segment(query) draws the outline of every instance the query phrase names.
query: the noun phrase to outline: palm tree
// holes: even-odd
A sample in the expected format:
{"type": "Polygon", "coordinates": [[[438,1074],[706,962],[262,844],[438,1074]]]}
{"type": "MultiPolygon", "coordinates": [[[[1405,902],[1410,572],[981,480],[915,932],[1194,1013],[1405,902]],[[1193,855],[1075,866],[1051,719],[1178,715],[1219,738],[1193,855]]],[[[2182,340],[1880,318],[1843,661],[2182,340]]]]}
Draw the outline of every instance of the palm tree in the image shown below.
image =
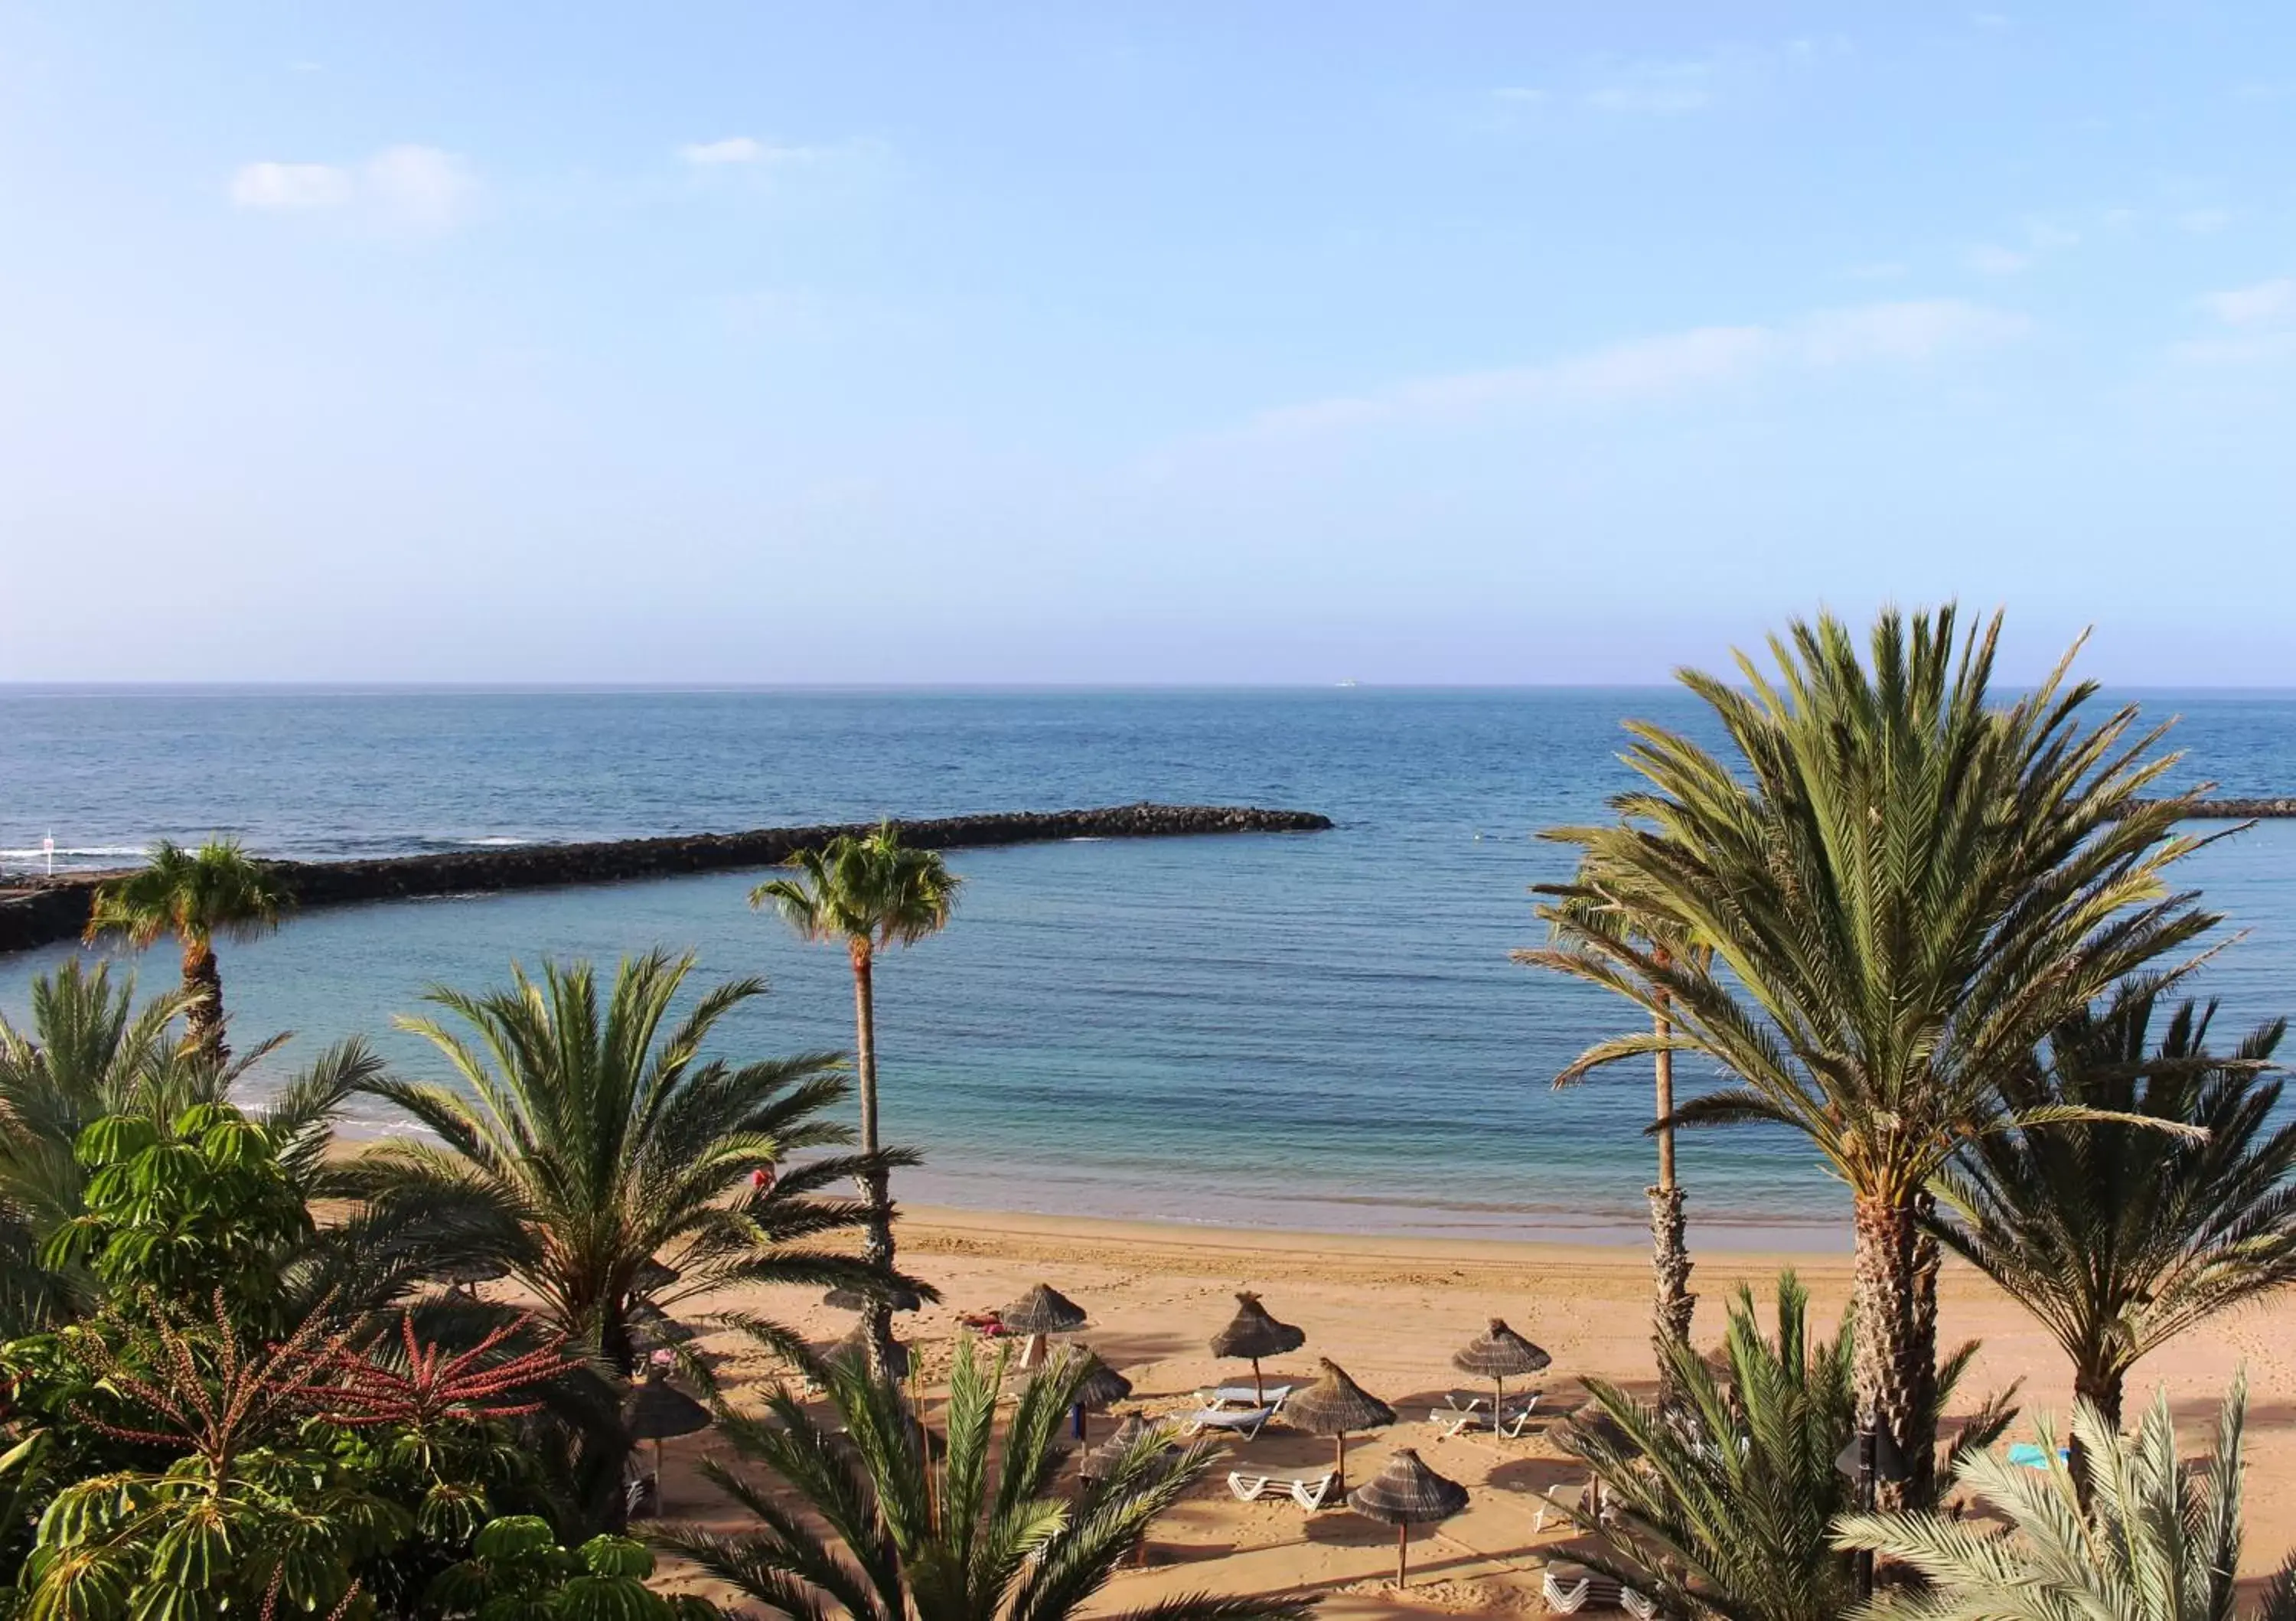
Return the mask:
{"type": "Polygon", "coordinates": [[[217,936],[250,938],[273,930],[292,899],[291,891],[275,877],[267,864],[246,856],[234,839],[211,839],[193,852],[164,839],[153,846],[146,867],[96,888],[84,937],[90,946],[107,934],[120,933],[137,950],[147,948],[163,934],[173,934],[180,943],[189,1034],[220,1064],[226,1057],[221,980],[213,946],[217,936]]]}
{"type": "Polygon", "coordinates": [[[2125,988],[2100,1016],[2083,1011],[2059,1026],[2042,1059],[2009,1078],[2009,1101],[2030,1113],[2060,1104],[2107,1112],[2123,1119],[2032,1126],[1970,1144],[1940,1181],[1941,1197],[1957,1219],[1937,1226],[1944,1244],[1981,1269],[2043,1323],[2074,1364],[2074,1393],[2118,1429],[2126,1373],[2140,1359],[2209,1315],[2296,1281],[2296,1120],[2275,1124],[2284,1085],[2264,1072],[2286,1028],[2284,1019],[2254,1030],[2228,1058],[2210,1054],[2206,1038],[2216,1004],[2178,1006],[2157,1047],[2148,1050],[2157,993],[2149,981],[2125,988]]]}
{"type": "MultiPolygon", "coordinates": [[[[753,909],[772,905],[803,938],[842,945],[849,953],[854,980],[862,1152],[874,1162],[861,1188],[870,1209],[866,1256],[875,1265],[890,1270],[894,1263],[893,1215],[879,1130],[879,1096],[873,1003],[873,969],[876,954],[896,945],[906,947],[947,926],[962,881],[948,872],[939,852],[903,847],[894,825],[888,821],[866,836],[840,835],[819,848],[800,851],[784,863],[801,875],[758,885],[749,897],[753,909]]],[[[872,1357],[881,1371],[891,1364],[890,1303],[876,1298],[863,1315],[872,1357]]]]}
{"type": "Polygon", "coordinates": [[[933,1299],[930,1287],[808,1242],[864,1224],[862,1206],[815,1197],[838,1177],[867,1173],[898,1156],[827,1156],[789,1168],[759,1190],[749,1176],[800,1151],[849,1141],[848,1131],[818,1117],[845,1093],[832,1055],[815,1053],[737,1065],[699,1055],[715,1025],[766,989],[756,978],[728,982],[704,993],[674,1029],[663,1027],[695,959],[657,951],[621,963],[603,1008],[590,965],[545,963],[538,983],[513,966],[512,987],[480,996],[439,987],[427,998],[468,1027],[469,1038],[431,1019],[401,1019],[401,1027],[426,1037],[448,1060],[460,1085],[452,1087],[373,1077],[357,1089],[394,1104],[442,1141],[439,1145],[400,1140],[371,1149],[359,1163],[359,1186],[379,1208],[427,1213],[432,1265],[465,1260],[498,1264],[540,1300],[554,1329],[596,1349],[627,1378],[635,1369],[634,1311],[661,1308],[733,1283],[801,1282],[883,1290],[898,1281],[933,1299]],[[650,1262],[676,1273],[675,1282],[660,1282],[650,1262]]]}
{"type": "MultiPolygon", "coordinates": [[[[1956,1479],[2013,1530],[2006,1536],[1982,1525],[1928,1512],[1850,1516],[1840,1527],[1841,1546],[1874,1551],[1914,1568],[1928,1584],[1922,1592],[1893,1595],[1885,1613],[1912,1621],[2059,1621],[2073,1615],[2121,1621],[2231,1621],[2242,1545],[2244,1378],[2236,1382],[2219,1412],[2212,1454],[2194,1470],[2180,1461],[2166,1392],[2158,1395],[2135,1437],[2123,1440],[2115,1423],[2087,1401],[2076,1405],[2071,1435],[2089,1455],[2089,1502],[2085,1510],[2074,1470],[2059,1457],[2054,1436],[2043,1430],[2046,1467],[2036,1470],[1979,1451],[1964,1458],[1956,1479]]],[[[2296,1556],[2290,1557],[2251,1613],[2256,1621],[2296,1621],[2296,1556]]]]}
{"type": "Polygon", "coordinates": [[[1588,928],[1568,901],[1542,906],[1554,938],[1527,959],[1607,988],[1674,1028],[1624,1034],[1582,1052],[1562,1077],[1669,1047],[1699,1052],[1735,1075],[1738,1084],[1678,1105],[1677,1123],[1781,1123],[1808,1136],[1854,1196],[1859,1421],[1891,1442],[1911,1475],[1884,1487],[1887,1502],[1925,1500],[1933,1442],[1920,1417],[1935,1404],[1934,1248],[1920,1222],[1931,1183],[1967,1141],[2079,1111],[2019,1112],[2000,1088],[2056,1025],[2130,976],[2185,948],[2218,920],[2167,885],[2167,870],[2203,841],[2175,833],[2187,799],[2150,797],[2175,759],[2153,755],[2161,730],[2137,734],[2133,708],[2082,728],[2091,684],[2067,684],[2069,657],[2035,692],[2003,709],[1987,703],[2000,618],[1956,645],[1954,610],[1930,614],[1883,613],[1872,631],[1870,672],[1846,626],[1828,615],[1772,641],[1775,679],[1741,655],[1742,688],[1696,672],[1681,677],[1712,709],[1732,747],[1726,761],[1663,727],[1636,722],[1628,759],[1649,784],[1614,801],[1619,824],[1557,830],[1547,836],[1578,847],[1596,886],[1582,898],[1626,907],[1634,929],[1588,928]],[[1713,962],[1654,950],[1670,930],[1713,946],[1713,962]]]}
{"type": "MultiPolygon", "coordinates": [[[[1836,1468],[1836,1458],[1855,1432],[1854,1331],[1848,1320],[1830,1343],[1813,1338],[1808,1320],[1808,1295],[1790,1271],[1776,1281],[1775,1339],[1763,1336],[1752,1292],[1742,1286],[1732,1305],[1720,1366],[1685,1346],[1668,1346],[1662,1381],[1671,1402],[1648,1406],[1606,1380],[1587,1381],[1609,1425],[1566,1426],[1564,1445],[1589,1463],[1601,1501],[1570,1512],[1595,1545],[1578,1558],[1652,1600],[1669,1616],[1709,1621],[1832,1621],[1849,1607],[1856,1588],[1853,1569],[1832,1542],[1833,1520],[1856,1502],[1853,1484],[1836,1468]]],[[[1986,1404],[1960,1431],[1956,1451],[1990,1445],[2013,1417],[2005,1394],[1986,1404]]],[[[1972,1343],[1955,1352],[1939,1376],[1942,1404],[1979,1348],[1972,1343]]]]}
{"type": "MultiPolygon", "coordinates": [[[[1652,1346],[1662,1387],[1671,1378],[1674,1348],[1689,1347],[1697,1297],[1688,1287],[1693,1266],[1686,1241],[1685,1196],[1677,1175],[1673,1044],[1668,992],[1660,986],[1653,990],[1654,1116],[1650,1131],[1657,1144],[1658,1178],[1646,1191],[1651,1212],[1653,1253],[1652,1346]]],[[[1641,941],[1660,965],[1669,964],[1677,954],[1710,963],[1711,948],[1667,927],[1648,912],[1638,916],[1612,900],[1596,898],[1611,892],[1595,874],[1583,870],[1572,886],[1534,886],[1534,892],[1557,896],[1555,905],[1570,908],[1578,928],[1636,932],[1642,928],[1660,929],[1662,937],[1642,936],[1641,941]]],[[[1515,961],[1536,962],[1536,953],[1516,952],[1515,961]]]]}
{"type": "MultiPolygon", "coordinates": [[[[715,1484],[758,1519],[759,1529],[730,1536],[677,1527],[660,1535],[662,1543],[775,1613],[814,1620],[833,1615],[873,1621],[1067,1621],[1142,1543],[1152,1523],[1198,1484],[1216,1455],[1207,1444],[1171,1450],[1160,1431],[1144,1436],[1101,1480],[1082,1486],[1072,1501],[1048,1494],[1068,1453],[1058,1442],[1062,1420],[1089,1369],[1088,1359],[1067,1354],[1023,1386],[1007,1423],[993,1486],[994,1421],[1004,1371],[1004,1352],[985,1370],[970,1337],[960,1340],[951,1378],[946,1437],[929,1439],[899,1388],[853,1358],[818,1366],[835,1422],[820,1420],[784,1387],[772,1392],[764,1416],[726,1414],[719,1433],[776,1478],[767,1488],[710,1460],[702,1466],[715,1484]]],[[[1289,1621],[1309,1614],[1312,1601],[1288,1599],[1190,1597],[1127,1612],[1120,1621],[1289,1621]]]]}

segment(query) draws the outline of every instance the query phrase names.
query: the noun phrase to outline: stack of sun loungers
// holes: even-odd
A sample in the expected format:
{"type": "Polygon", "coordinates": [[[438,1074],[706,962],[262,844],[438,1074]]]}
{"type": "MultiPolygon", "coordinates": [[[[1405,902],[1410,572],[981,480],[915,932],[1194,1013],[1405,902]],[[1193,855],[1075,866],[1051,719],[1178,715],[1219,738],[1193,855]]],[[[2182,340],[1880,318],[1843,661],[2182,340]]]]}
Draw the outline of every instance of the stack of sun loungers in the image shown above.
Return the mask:
{"type": "Polygon", "coordinates": [[[1243,1471],[1231,1471],[1227,1478],[1231,1492],[1240,1501],[1249,1502],[1272,1496],[1290,1496],[1304,1510],[1312,1512],[1320,1508],[1337,1478],[1336,1471],[1327,1470],[1319,1474],[1301,1477],[1284,1477],[1250,1474],[1243,1471]]]}
{"type": "Polygon", "coordinates": [[[1541,1592],[1551,1614],[1572,1615],[1586,1608],[1622,1609],[1640,1621],[1653,1621],[1658,1612],[1656,1603],[1612,1579],[1581,1565],[1560,1563],[1546,1567],[1541,1592]]]}
{"type": "Polygon", "coordinates": [[[1296,1387],[1287,1384],[1267,1387],[1261,1393],[1248,1386],[1223,1386],[1196,1392],[1201,1405],[1198,1410],[1174,1417],[1183,1437],[1192,1437],[1212,1429],[1232,1434],[1245,1441],[1252,1440],[1270,1420],[1277,1416],[1296,1387]]]}

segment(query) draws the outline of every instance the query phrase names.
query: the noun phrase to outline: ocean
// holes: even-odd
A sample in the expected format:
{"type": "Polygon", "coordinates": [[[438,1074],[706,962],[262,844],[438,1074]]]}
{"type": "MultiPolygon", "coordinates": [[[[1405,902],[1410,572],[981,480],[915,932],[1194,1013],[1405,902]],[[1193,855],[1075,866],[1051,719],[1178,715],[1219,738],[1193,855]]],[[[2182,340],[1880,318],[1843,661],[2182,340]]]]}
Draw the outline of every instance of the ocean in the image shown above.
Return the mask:
{"type": "MultiPolygon", "coordinates": [[[[1651,1168],[1648,1071],[1636,1064],[1562,1093],[1550,1082],[1570,1055],[1636,1019],[1603,995],[1509,962],[1508,951],[1542,939],[1528,888],[1567,875],[1568,853],[1534,837],[1541,828],[1597,817],[1630,777],[1617,757],[1629,716],[1709,733],[1695,701],[1673,690],[1211,692],[66,690],[0,687],[0,868],[36,869],[51,832],[62,866],[119,865],[155,838],[235,834],[258,854],[312,859],[844,820],[1157,800],[1298,806],[1333,817],[1330,833],[1073,843],[954,853],[965,889],[952,929],[886,961],[877,975],[887,1134],[927,1156],[896,1188],[910,1203],[1327,1231],[1638,1241],[1651,1168]]],[[[427,1045],[392,1027],[435,984],[484,989],[546,956],[611,961],[659,945],[699,954],[696,984],[759,973],[773,991],[721,1027],[720,1049],[737,1057],[849,1045],[850,983],[841,951],[807,946],[744,903],[752,873],[313,911],[266,940],[223,946],[221,968],[237,1041],[292,1030],[271,1077],[341,1036],[364,1032],[407,1075],[444,1074],[427,1045]]],[[[2226,950],[2206,973],[2226,1036],[2296,1006],[2296,823],[2267,823],[2194,857],[2188,875],[2228,917],[2226,950]]],[[[1688,1136],[1681,1165],[1701,1244],[1841,1244],[1847,1199],[1792,1136],[1735,1128],[1688,1136]]],[[[2177,715],[2184,776],[2245,795],[2296,792],[2296,694],[2136,693],[2148,716],[2177,715]]],[[[0,1013],[23,1020],[30,977],[66,955],[62,947],[0,958],[0,1013]]],[[[140,965],[148,985],[171,983],[176,958],[164,946],[140,965]]],[[[353,1128],[379,1134],[399,1124],[371,1110],[353,1128]]]]}

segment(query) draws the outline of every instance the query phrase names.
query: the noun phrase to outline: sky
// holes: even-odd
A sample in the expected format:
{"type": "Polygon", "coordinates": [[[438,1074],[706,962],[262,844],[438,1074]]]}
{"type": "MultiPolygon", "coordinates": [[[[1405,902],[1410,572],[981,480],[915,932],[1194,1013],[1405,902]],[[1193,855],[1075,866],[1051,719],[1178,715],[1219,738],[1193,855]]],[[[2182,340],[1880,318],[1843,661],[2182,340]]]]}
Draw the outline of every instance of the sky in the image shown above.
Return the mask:
{"type": "Polygon", "coordinates": [[[2011,666],[2033,671],[2093,626],[2083,667],[2112,682],[2296,685],[2296,6],[2270,3],[2049,5],[1282,4],[903,6],[0,4],[0,680],[1065,683],[1622,682],[1716,661],[1798,614],[1946,600],[2009,611],[2011,666]]]}

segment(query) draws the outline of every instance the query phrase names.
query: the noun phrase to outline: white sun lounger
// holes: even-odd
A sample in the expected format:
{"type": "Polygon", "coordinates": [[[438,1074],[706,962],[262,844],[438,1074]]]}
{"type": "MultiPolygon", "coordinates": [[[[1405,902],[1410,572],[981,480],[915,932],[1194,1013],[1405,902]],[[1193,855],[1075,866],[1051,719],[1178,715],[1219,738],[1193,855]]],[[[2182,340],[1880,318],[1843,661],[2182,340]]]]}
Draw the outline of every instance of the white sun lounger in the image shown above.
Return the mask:
{"type": "Polygon", "coordinates": [[[1521,1438],[1541,1396],[1536,1392],[1520,1404],[1510,1404],[1499,1412],[1494,1422],[1488,1398],[1463,1393],[1447,1393],[1445,1405],[1431,1410],[1428,1421],[1441,1430],[1441,1438],[1450,1438],[1474,1429],[1491,1429],[1496,1435],[1509,1439],[1521,1438]]]}
{"type": "Polygon", "coordinates": [[[1551,1614],[1573,1615],[1591,1602],[1598,1608],[1616,1608],[1622,1602],[1622,1590],[1617,1583],[1585,1567],[1570,1564],[1548,1565],[1542,1581],[1542,1595],[1551,1614]]]}
{"type": "Polygon", "coordinates": [[[1268,1405],[1280,1412],[1288,1397],[1300,1388],[1294,1383],[1267,1385],[1263,1393],[1255,1391],[1251,1386],[1228,1385],[1198,1389],[1193,1394],[1201,1404],[1208,1408],[1235,1406],[1249,1408],[1268,1405]]]}
{"type": "Polygon", "coordinates": [[[1534,1394],[1519,1406],[1511,1406],[1501,1412],[1494,1428],[1496,1434],[1508,1439],[1521,1438],[1540,1400],[1539,1394],[1534,1394]]]}
{"type": "Polygon", "coordinates": [[[1534,1535],[1540,1534],[1551,1520],[1560,1524],[1576,1524],[1573,1517],[1583,1511],[1588,1488],[1585,1484],[1561,1487],[1543,1497],[1537,1510],[1532,1528],[1534,1535]]]}
{"type": "Polygon", "coordinates": [[[1178,1418],[1179,1432],[1183,1437],[1193,1437],[1210,1429],[1234,1433],[1245,1442],[1253,1439],[1268,1420],[1275,1415],[1277,1407],[1272,1404],[1249,1409],[1207,1407],[1178,1418]]]}
{"type": "Polygon", "coordinates": [[[1335,1470],[1315,1476],[1291,1478],[1247,1474],[1242,1471],[1231,1471],[1227,1478],[1231,1491],[1239,1501],[1250,1502],[1269,1496],[1291,1495],[1303,1510],[1312,1512],[1319,1509],[1337,1478],[1335,1470]]]}

